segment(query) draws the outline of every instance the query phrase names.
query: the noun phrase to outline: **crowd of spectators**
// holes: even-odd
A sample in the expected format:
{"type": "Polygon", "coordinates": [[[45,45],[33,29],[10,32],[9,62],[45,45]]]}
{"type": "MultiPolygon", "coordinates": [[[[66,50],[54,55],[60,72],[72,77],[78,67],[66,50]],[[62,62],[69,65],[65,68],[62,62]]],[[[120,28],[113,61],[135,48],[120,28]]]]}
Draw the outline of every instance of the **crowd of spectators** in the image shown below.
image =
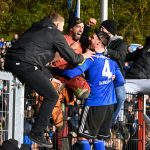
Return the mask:
{"type": "Polygon", "coordinates": [[[4,66],[5,56],[7,49],[8,48],[15,44],[15,43],[19,37],[18,34],[14,34],[14,35],[11,41],[6,41],[5,38],[1,37],[0,40],[0,70],[4,70],[4,66]]]}
{"type": "MultiPolygon", "coordinates": [[[[9,107],[8,109],[9,101],[9,94],[8,92],[9,88],[8,90],[9,85],[8,81],[7,81],[0,79],[0,144],[2,144],[4,140],[8,138],[8,134],[7,132],[8,124],[7,119],[8,121],[8,115],[9,107]]],[[[11,41],[6,41],[3,37],[1,38],[0,39],[0,70],[3,71],[4,69],[5,53],[6,55],[7,48],[11,47],[11,41]]],[[[18,35],[17,33],[16,35],[18,35]]]]}

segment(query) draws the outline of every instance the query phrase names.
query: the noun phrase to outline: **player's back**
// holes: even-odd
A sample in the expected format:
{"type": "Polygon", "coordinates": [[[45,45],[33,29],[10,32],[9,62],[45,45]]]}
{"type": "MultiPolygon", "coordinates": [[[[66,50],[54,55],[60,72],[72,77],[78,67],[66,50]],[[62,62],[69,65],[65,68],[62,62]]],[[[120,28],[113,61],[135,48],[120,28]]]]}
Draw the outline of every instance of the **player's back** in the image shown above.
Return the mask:
{"type": "Polygon", "coordinates": [[[96,53],[95,58],[94,56],[94,61],[93,61],[91,66],[90,67],[86,72],[86,73],[91,90],[90,94],[85,104],[89,106],[95,106],[110,105],[116,103],[116,98],[115,93],[114,86],[112,78],[113,75],[115,75],[116,69],[116,63],[112,60],[106,57],[101,53],[96,53]]]}

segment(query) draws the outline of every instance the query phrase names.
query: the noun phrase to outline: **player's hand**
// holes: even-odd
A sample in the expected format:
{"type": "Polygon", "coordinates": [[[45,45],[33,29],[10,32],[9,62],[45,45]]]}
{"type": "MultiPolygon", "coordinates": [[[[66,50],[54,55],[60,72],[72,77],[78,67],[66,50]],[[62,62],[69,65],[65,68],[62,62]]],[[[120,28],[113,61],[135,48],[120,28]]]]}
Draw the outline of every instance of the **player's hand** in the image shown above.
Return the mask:
{"type": "Polygon", "coordinates": [[[61,86],[62,85],[61,81],[55,78],[51,78],[50,80],[60,85],[61,86]]]}
{"type": "Polygon", "coordinates": [[[116,76],[114,75],[112,75],[112,80],[114,81],[116,76]]]}
{"type": "Polygon", "coordinates": [[[56,88],[58,92],[61,92],[65,85],[59,80],[55,78],[51,78],[50,80],[54,87],[58,87],[56,88]]]}
{"type": "Polygon", "coordinates": [[[84,59],[89,58],[93,60],[92,56],[96,55],[94,54],[96,53],[89,50],[87,50],[86,53],[84,53],[82,54],[84,58],[84,59]]]}

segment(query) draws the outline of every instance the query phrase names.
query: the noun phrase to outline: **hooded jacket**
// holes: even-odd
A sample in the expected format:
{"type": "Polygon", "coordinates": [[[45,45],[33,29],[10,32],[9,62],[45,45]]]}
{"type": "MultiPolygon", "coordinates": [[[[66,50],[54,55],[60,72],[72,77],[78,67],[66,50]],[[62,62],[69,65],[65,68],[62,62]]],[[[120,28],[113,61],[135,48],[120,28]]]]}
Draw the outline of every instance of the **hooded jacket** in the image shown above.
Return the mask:
{"type": "Polygon", "coordinates": [[[45,18],[38,22],[33,24],[31,28],[30,28],[25,32],[22,35],[18,40],[15,45],[14,45],[9,49],[7,51],[6,55],[6,59],[14,59],[18,60],[23,61],[32,65],[39,66],[41,67],[46,65],[47,63],[52,61],[54,57],[56,51],[59,52],[62,57],[71,64],[76,64],[81,63],[84,59],[82,55],[78,55],[74,53],[67,43],[62,33],[57,29],[55,25],[48,17],[45,18]]]}

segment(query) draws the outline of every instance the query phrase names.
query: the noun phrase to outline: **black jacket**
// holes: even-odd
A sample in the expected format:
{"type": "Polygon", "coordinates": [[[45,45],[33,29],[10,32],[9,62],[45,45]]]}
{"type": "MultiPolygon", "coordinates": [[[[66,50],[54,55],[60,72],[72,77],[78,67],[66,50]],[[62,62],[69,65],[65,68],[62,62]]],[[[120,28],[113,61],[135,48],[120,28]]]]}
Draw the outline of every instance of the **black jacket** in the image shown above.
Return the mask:
{"type": "Polygon", "coordinates": [[[126,57],[127,51],[127,46],[125,42],[120,38],[119,37],[115,39],[110,42],[107,48],[108,49],[108,53],[107,54],[110,58],[115,60],[119,66],[121,71],[123,74],[124,75],[123,67],[124,67],[126,57]]]}
{"type": "Polygon", "coordinates": [[[133,52],[128,54],[126,58],[127,63],[129,61],[133,61],[133,64],[132,64],[130,69],[128,70],[126,74],[126,78],[131,79],[150,79],[150,46],[145,46],[141,49],[137,49],[137,50],[133,52]]]}
{"type": "Polygon", "coordinates": [[[15,59],[26,62],[33,65],[40,66],[44,66],[49,62],[53,60],[56,51],[58,51],[63,58],[71,64],[77,64],[82,62],[83,61],[83,57],[84,56],[75,54],[71,48],[70,48],[65,39],[63,35],[50,20],[49,18],[45,18],[38,22],[39,23],[34,23],[31,28],[30,28],[25,32],[22,35],[16,43],[11,48],[7,50],[6,57],[6,59],[15,59]]]}

